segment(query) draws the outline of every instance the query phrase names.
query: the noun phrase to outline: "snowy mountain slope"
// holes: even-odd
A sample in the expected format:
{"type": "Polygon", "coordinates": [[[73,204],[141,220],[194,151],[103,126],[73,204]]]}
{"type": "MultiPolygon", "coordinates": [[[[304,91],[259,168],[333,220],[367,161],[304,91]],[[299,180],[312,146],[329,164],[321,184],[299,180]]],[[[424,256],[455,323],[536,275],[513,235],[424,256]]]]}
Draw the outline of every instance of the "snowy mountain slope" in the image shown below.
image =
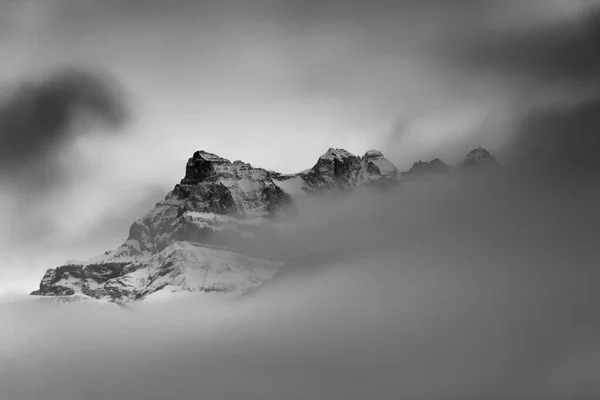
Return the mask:
{"type": "Polygon", "coordinates": [[[216,292],[242,294],[258,286],[265,280],[271,278],[282,263],[277,261],[256,259],[232,251],[212,248],[185,242],[175,242],[143,263],[135,262],[127,264],[99,264],[83,266],[67,265],[48,270],[40,285],[40,290],[31,294],[40,295],[67,296],[80,294],[97,299],[122,302],[133,300],[140,300],[159,290],[216,292]]]}

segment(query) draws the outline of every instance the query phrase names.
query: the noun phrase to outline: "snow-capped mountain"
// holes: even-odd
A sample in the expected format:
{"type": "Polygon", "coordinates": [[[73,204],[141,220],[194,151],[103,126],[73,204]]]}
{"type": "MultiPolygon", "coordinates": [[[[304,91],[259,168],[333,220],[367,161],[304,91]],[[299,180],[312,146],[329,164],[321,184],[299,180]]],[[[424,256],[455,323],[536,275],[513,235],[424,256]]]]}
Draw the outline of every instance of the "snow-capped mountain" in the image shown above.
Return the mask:
{"type": "Polygon", "coordinates": [[[291,195],[306,194],[314,194],[332,191],[350,192],[372,187],[378,187],[383,188],[397,184],[398,170],[379,151],[373,150],[367,151],[363,157],[356,156],[343,149],[336,149],[330,148],[327,152],[320,156],[316,164],[310,169],[297,174],[290,175],[274,174],[273,178],[276,184],[291,195]]]}
{"type": "Polygon", "coordinates": [[[384,190],[409,180],[432,174],[440,175],[451,170],[497,163],[487,150],[479,148],[469,153],[458,167],[451,167],[439,160],[415,163],[410,171],[401,174],[379,151],[371,150],[361,157],[340,149],[329,148],[311,169],[295,174],[282,174],[255,167],[241,161],[232,161],[204,151],[196,151],[187,163],[184,177],[163,200],[130,227],[128,240],[118,248],[85,261],[72,260],[59,267],[47,270],[38,289],[31,295],[52,296],[86,295],[92,298],[122,303],[131,300],[142,300],[159,291],[197,291],[230,294],[242,294],[253,290],[272,277],[286,260],[275,259],[271,255],[250,253],[252,241],[258,236],[267,234],[276,235],[287,217],[292,216],[297,201],[304,196],[314,196],[332,192],[345,193],[358,193],[371,190],[384,190]]]}

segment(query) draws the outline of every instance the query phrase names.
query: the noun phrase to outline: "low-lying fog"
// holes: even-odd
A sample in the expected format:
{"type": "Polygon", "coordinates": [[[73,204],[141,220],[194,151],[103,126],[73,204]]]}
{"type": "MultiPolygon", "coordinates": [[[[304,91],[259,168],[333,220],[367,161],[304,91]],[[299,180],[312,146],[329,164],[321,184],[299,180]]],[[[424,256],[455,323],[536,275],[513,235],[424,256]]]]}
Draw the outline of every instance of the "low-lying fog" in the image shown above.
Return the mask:
{"type": "Polygon", "coordinates": [[[387,196],[362,196],[336,201],[317,201],[301,209],[296,226],[276,241],[262,243],[288,254],[314,253],[297,259],[259,292],[240,300],[220,301],[209,295],[184,296],[171,302],[137,304],[133,313],[116,306],[51,306],[25,301],[0,306],[0,398],[9,400],[184,399],[567,399],[600,397],[600,341],[598,319],[598,216],[596,210],[600,194],[589,185],[519,182],[507,177],[482,177],[412,187],[387,196]]]}

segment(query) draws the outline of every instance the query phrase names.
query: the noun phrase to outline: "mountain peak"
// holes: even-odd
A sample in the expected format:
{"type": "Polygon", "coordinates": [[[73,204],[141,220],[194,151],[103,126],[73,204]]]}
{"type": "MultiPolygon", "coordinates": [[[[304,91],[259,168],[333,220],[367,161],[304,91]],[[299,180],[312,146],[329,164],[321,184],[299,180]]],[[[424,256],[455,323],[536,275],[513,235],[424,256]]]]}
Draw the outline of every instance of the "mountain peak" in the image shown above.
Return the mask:
{"type": "Polygon", "coordinates": [[[366,152],[363,158],[370,158],[379,157],[383,157],[383,155],[380,151],[376,150],[370,150],[366,152]]]}
{"type": "Polygon", "coordinates": [[[387,180],[391,179],[395,181],[397,177],[398,171],[394,165],[388,160],[384,156],[380,151],[374,150],[370,150],[366,152],[361,161],[362,170],[360,175],[363,181],[370,181],[377,182],[382,178],[387,180]]]}
{"type": "Polygon", "coordinates": [[[197,150],[193,155],[192,159],[202,159],[207,161],[216,162],[228,162],[230,161],[226,159],[215,154],[202,150],[197,150]]]}
{"type": "Polygon", "coordinates": [[[493,155],[486,149],[482,147],[477,147],[469,152],[465,157],[461,166],[465,167],[488,166],[499,165],[497,161],[493,155]]]}
{"type": "Polygon", "coordinates": [[[480,146],[472,150],[467,154],[465,158],[474,157],[479,157],[483,156],[484,157],[489,156],[491,155],[489,151],[486,149],[480,146]]]}
{"type": "Polygon", "coordinates": [[[440,159],[436,158],[432,160],[427,162],[422,161],[418,161],[414,163],[409,171],[403,172],[400,174],[404,177],[416,177],[431,176],[444,173],[449,171],[450,167],[440,159]]]}
{"type": "Polygon", "coordinates": [[[337,159],[342,160],[351,157],[356,157],[351,153],[343,149],[339,149],[329,148],[326,153],[325,153],[319,158],[322,159],[337,159]]]}

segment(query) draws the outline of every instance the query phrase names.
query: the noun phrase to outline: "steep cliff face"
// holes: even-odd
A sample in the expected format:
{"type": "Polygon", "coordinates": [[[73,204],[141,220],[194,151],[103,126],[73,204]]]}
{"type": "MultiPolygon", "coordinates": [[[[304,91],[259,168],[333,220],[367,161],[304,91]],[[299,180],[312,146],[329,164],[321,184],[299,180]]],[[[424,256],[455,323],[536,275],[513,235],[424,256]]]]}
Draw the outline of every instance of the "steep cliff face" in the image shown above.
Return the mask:
{"type": "Polygon", "coordinates": [[[294,207],[292,196],[281,189],[273,180],[270,172],[239,161],[233,162],[210,153],[198,150],[187,163],[185,176],[166,197],[164,201],[160,202],[149,212],[131,226],[128,240],[129,252],[135,255],[136,251],[155,253],[161,251],[173,241],[181,241],[219,243],[227,239],[229,235],[244,235],[243,226],[234,222],[276,217],[281,211],[294,207]]]}
{"type": "MultiPolygon", "coordinates": [[[[71,260],[64,265],[47,271],[33,295],[52,296],[84,295],[97,299],[119,302],[144,299],[159,291],[195,291],[240,294],[251,291],[272,277],[285,260],[277,260],[251,252],[255,238],[265,234],[277,235],[281,218],[293,218],[296,201],[306,196],[320,195],[328,192],[355,193],[367,190],[381,190],[398,185],[398,170],[378,151],[372,150],[360,157],[341,149],[331,148],[319,158],[313,168],[297,174],[285,175],[255,167],[241,161],[233,162],[206,151],[196,151],[186,164],[185,176],[164,199],[130,227],[128,240],[118,248],[85,261],[71,260]]],[[[427,163],[417,163],[402,177],[434,172],[438,174],[453,169],[437,159],[427,163]]],[[[485,149],[476,149],[468,154],[461,166],[467,168],[496,163],[494,158],[485,149]]]]}
{"type": "Polygon", "coordinates": [[[307,173],[303,175],[303,179],[306,191],[316,192],[322,190],[330,190],[334,189],[345,190],[355,187],[361,166],[359,157],[353,155],[345,150],[331,148],[319,158],[315,166],[307,173]]]}

